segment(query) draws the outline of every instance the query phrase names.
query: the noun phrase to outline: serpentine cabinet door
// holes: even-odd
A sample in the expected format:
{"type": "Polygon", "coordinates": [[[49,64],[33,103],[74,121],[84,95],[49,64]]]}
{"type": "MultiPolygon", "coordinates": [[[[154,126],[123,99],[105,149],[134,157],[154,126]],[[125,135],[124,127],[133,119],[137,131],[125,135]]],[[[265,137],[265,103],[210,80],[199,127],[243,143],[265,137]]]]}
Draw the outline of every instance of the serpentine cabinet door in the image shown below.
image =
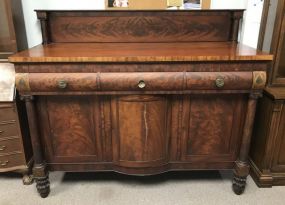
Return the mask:
{"type": "Polygon", "coordinates": [[[164,163],[168,161],[168,151],[170,128],[171,128],[170,121],[171,111],[170,102],[166,96],[156,95],[157,96],[147,95],[128,95],[130,96],[113,97],[111,105],[112,112],[113,138],[113,159],[115,164],[126,167],[146,167],[163,165],[164,163]]]}

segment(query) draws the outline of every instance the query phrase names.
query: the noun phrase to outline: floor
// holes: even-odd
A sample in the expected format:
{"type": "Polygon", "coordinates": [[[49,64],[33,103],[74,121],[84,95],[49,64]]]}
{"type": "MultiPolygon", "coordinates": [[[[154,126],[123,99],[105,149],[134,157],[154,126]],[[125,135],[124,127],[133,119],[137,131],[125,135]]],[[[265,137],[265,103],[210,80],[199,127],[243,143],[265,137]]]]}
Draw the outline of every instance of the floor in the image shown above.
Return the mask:
{"type": "Polygon", "coordinates": [[[51,192],[48,198],[42,199],[38,196],[34,184],[30,186],[23,186],[19,174],[0,174],[0,205],[43,205],[47,204],[58,205],[77,205],[81,204],[88,205],[149,205],[184,205],[197,204],[201,205],[208,204],[215,205],[228,204],[233,205],[237,204],[242,205],[271,205],[285,205],[285,187],[278,187],[262,189],[258,188],[249,176],[248,183],[245,194],[238,196],[231,191],[231,181],[232,173],[229,171],[205,171],[201,172],[173,172],[155,176],[147,177],[135,177],[122,175],[114,173],[70,173],[54,172],[50,174],[51,188],[51,192]]]}

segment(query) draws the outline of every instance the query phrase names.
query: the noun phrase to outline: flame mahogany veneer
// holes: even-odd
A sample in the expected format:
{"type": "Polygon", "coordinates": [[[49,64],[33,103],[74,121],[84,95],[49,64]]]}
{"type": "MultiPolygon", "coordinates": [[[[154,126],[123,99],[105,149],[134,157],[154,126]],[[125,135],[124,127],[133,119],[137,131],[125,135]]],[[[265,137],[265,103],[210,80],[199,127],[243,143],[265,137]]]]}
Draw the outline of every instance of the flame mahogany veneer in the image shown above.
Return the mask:
{"type": "Polygon", "coordinates": [[[43,44],[14,55],[9,60],[15,64],[17,73],[16,80],[17,88],[24,99],[27,107],[35,161],[33,172],[37,182],[37,189],[42,197],[47,197],[49,193],[48,171],[115,171],[126,174],[141,175],[156,174],[171,170],[234,169],[233,188],[236,194],[241,194],[244,190],[249,169],[247,160],[257,100],[261,95],[266,82],[267,65],[272,60],[272,56],[240,44],[237,41],[240,20],[243,14],[243,10],[161,11],[42,11],[36,11],[42,27],[43,44]]]}

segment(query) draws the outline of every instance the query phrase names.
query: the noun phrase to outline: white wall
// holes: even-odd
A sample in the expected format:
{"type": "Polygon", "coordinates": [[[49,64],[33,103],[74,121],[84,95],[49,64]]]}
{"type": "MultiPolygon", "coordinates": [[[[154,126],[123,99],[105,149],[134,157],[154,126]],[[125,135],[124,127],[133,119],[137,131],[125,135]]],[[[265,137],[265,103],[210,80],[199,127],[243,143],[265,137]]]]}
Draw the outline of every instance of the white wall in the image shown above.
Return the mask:
{"type": "Polygon", "coordinates": [[[28,45],[30,48],[41,43],[42,41],[40,26],[40,24],[38,20],[37,21],[36,13],[33,11],[36,9],[67,9],[80,10],[78,9],[87,10],[104,9],[105,7],[105,1],[103,0],[22,0],[23,10],[24,16],[27,35],[28,45]]]}
{"type": "Polygon", "coordinates": [[[251,47],[256,48],[257,46],[259,34],[260,25],[261,21],[261,17],[263,6],[263,0],[212,0],[211,5],[211,9],[246,9],[244,15],[242,26],[241,34],[240,38],[240,42],[251,47]]]}
{"type": "Polygon", "coordinates": [[[212,0],[211,3],[211,9],[245,9],[247,5],[247,1],[249,0],[212,0]]]}
{"type": "Polygon", "coordinates": [[[262,14],[263,6],[264,1],[260,0],[248,0],[248,2],[246,10],[244,17],[243,28],[242,32],[241,41],[242,43],[251,47],[256,48],[257,46],[259,34],[260,27],[262,14]]]}

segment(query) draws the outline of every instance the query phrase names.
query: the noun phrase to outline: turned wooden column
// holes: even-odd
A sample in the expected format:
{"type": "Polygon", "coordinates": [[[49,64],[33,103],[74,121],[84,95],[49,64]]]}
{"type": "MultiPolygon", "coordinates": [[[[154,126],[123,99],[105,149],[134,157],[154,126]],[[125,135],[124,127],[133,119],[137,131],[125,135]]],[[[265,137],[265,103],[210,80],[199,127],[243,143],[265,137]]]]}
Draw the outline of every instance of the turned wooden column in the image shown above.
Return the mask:
{"type": "Polygon", "coordinates": [[[242,139],[240,151],[238,160],[235,163],[233,182],[233,189],[235,193],[239,195],[243,193],[246,185],[246,179],[249,174],[249,170],[248,157],[250,146],[251,140],[254,121],[256,110],[257,100],[262,96],[261,92],[252,92],[249,97],[246,116],[245,123],[243,130],[243,134],[242,139]]]}
{"type": "Polygon", "coordinates": [[[34,161],[33,174],[36,181],[36,186],[38,191],[42,198],[48,197],[50,190],[48,174],[41,147],[41,143],[40,138],[38,127],[38,122],[35,105],[34,102],[34,96],[29,95],[27,96],[21,96],[21,98],[25,101],[28,119],[31,139],[33,150],[34,161]]]}
{"type": "Polygon", "coordinates": [[[232,15],[232,22],[231,31],[230,40],[234,42],[238,42],[238,38],[240,25],[240,22],[242,18],[243,14],[243,12],[234,12],[232,15]]]}
{"type": "Polygon", "coordinates": [[[50,43],[50,38],[48,26],[48,15],[46,11],[38,11],[37,13],[37,17],[40,21],[42,34],[43,42],[41,43],[45,45],[49,43],[50,43]]]}

